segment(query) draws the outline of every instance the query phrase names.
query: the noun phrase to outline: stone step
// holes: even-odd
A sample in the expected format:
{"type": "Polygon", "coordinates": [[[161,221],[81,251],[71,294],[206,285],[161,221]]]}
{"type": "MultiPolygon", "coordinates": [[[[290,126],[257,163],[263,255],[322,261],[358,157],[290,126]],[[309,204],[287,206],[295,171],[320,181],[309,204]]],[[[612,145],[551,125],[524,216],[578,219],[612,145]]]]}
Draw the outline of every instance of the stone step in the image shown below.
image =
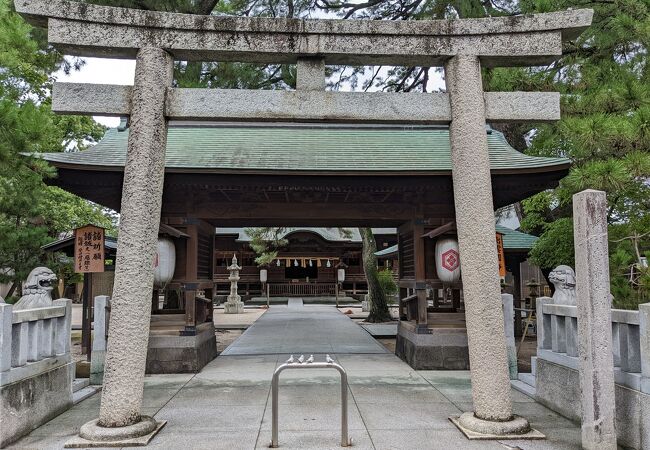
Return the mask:
{"type": "Polygon", "coordinates": [[[536,376],[537,358],[537,356],[533,356],[532,358],[531,356],[531,372],[533,376],[536,376]]]}
{"type": "Polygon", "coordinates": [[[522,381],[518,380],[511,380],[511,386],[518,391],[534,399],[535,399],[536,391],[535,387],[532,386],[522,381]]]}
{"type": "Polygon", "coordinates": [[[536,380],[535,376],[531,373],[520,373],[518,376],[518,380],[523,382],[531,386],[532,387],[536,387],[536,380]]]}
{"type": "Polygon", "coordinates": [[[73,392],[76,392],[90,385],[88,378],[75,378],[73,381],[72,388],[73,386],[73,392]]]}
{"type": "Polygon", "coordinates": [[[88,386],[73,393],[73,404],[76,404],[88,398],[96,393],[101,390],[101,386],[88,386]]]}

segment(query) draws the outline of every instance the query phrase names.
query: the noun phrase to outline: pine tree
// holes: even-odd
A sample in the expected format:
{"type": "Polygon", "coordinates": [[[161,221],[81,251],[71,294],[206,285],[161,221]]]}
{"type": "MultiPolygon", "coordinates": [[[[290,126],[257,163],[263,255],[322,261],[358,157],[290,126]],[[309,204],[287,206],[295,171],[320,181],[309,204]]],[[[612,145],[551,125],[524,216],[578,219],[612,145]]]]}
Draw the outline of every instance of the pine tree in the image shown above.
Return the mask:
{"type": "Polygon", "coordinates": [[[25,155],[46,151],[60,151],[77,148],[100,137],[104,129],[89,118],[56,116],[50,110],[51,75],[60,68],[72,69],[76,63],[64,60],[60,54],[46,46],[42,30],[34,29],[11,11],[9,0],[0,0],[0,282],[11,282],[15,286],[36,266],[43,263],[42,245],[52,240],[60,232],[69,230],[83,220],[94,221],[101,225],[112,224],[100,208],[57,188],[46,186],[43,180],[54,175],[54,170],[36,156],[30,157],[25,155]],[[60,213],[64,209],[68,212],[63,217],[60,213]]]}

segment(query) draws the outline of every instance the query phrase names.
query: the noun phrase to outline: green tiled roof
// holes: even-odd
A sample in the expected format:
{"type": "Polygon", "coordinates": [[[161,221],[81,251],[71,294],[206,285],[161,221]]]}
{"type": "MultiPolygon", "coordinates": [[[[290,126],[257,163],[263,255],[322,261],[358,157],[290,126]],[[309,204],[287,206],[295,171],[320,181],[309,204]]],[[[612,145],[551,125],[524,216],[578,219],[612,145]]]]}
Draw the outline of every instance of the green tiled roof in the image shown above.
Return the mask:
{"type": "MultiPolygon", "coordinates": [[[[173,126],[169,128],[166,159],[166,169],[177,171],[202,171],[213,172],[236,171],[381,172],[447,172],[451,171],[449,132],[446,128],[417,126],[377,126],[371,127],[336,125],[229,125],[223,124],[204,126],[173,126]]],[[[46,153],[41,156],[57,165],[83,165],[108,168],[125,166],[128,132],[110,128],[101,142],[86,151],[71,153],[46,153]]],[[[527,156],[509,146],[501,133],[490,131],[488,135],[491,170],[513,171],[560,170],[567,166],[568,160],[560,158],[546,158],[527,156]]]]}
{"type": "MultiPolygon", "coordinates": [[[[505,226],[496,225],[496,231],[502,234],[504,250],[530,250],[534,244],[538,237],[504,227],[505,226]]],[[[398,251],[398,245],[395,245],[376,252],[375,255],[379,257],[390,255],[398,251]]]]}
{"type": "Polygon", "coordinates": [[[528,250],[532,248],[534,244],[538,239],[538,237],[498,225],[496,225],[496,231],[503,235],[503,243],[504,249],[524,249],[528,250]]]}

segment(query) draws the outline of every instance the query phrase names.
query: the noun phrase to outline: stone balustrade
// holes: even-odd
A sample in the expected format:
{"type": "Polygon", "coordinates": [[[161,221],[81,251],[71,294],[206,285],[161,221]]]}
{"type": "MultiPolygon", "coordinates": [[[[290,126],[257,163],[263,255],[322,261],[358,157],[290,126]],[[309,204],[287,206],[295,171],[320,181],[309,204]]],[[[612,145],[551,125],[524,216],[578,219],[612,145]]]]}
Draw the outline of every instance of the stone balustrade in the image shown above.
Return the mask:
{"type": "MultiPolygon", "coordinates": [[[[650,382],[646,380],[650,377],[650,366],[647,373],[642,373],[642,361],[650,361],[650,348],[642,348],[642,337],[646,340],[650,339],[650,330],[646,321],[640,319],[640,311],[612,309],[612,348],[616,383],[626,387],[646,393],[650,393],[650,382]]],[[[537,357],[578,370],[577,321],[577,306],[555,305],[550,297],[539,297],[537,301],[537,320],[538,346],[537,357]]]]}
{"type": "Polygon", "coordinates": [[[64,360],[70,361],[71,300],[67,299],[54,300],[52,307],[13,311],[13,305],[7,304],[0,304],[0,386],[11,383],[51,367],[64,360]]]}
{"type": "Polygon", "coordinates": [[[72,382],[74,375],[74,363],[71,358],[70,348],[72,304],[70,299],[54,300],[52,306],[14,311],[11,304],[0,304],[0,412],[0,449],[13,442],[68,409],[72,404],[72,382]]]}

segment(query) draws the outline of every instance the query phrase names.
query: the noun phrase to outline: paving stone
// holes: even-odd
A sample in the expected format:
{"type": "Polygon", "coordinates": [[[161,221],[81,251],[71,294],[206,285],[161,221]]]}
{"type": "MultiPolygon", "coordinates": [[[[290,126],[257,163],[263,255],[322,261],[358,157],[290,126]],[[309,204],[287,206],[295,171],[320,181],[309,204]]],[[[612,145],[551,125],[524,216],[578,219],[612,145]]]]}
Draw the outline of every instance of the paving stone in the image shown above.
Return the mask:
{"type": "Polygon", "coordinates": [[[373,353],[384,354],[388,351],[368,333],[334,307],[315,305],[306,305],[301,308],[290,309],[285,306],[273,306],[224,351],[221,355],[241,355],[291,353],[298,354],[309,353],[373,353]]]}
{"type": "Polygon", "coordinates": [[[187,386],[171,399],[167,405],[168,408],[185,407],[191,407],[193,406],[198,408],[224,406],[255,406],[259,405],[264,406],[267,402],[270,391],[270,387],[240,386],[215,386],[198,384],[198,385],[187,386]]]}
{"type": "Polygon", "coordinates": [[[158,449],[165,450],[176,449],[199,450],[229,449],[232,450],[250,450],[254,449],[258,435],[257,431],[237,431],[233,430],[223,431],[206,430],[200,431],[192,431],[191,436],[183,432],[178,433],[168,431],[167,426],[147,445],[146,449],[158,449]]]}
{"type": "Polygon", "coordinates": [[[368,430],[455,430],[455,426],[447,419],[452,415],[456,415],[460,414],[460,410],[450,403],[422,403],[415,405],[409,405],[397,404],[390,407],[380,407],[375,403],[359,403],[358,401],[357,406],[368,430]]]}
{"type": "Polygon", "coordinates": [[[372,430],[369,432],[373,443],[377,450],[403,450],[407,448],[410,450],[445,450],[449,449],[458,450],[471,450],[475,449],[480,450],[505,450],[501,444],[495,442],[483,441],[470,441],[464,438],[458,430],[455,429],[451,430],[372,430]]]}
{"type": "Polygon", "coordinates": [[[408,405],[423,403],[448,403],[448,400],[438,391],[430,385],[377,385],[359,385],[355,384],[350,386],[353,395],[356,402],[361,403],[371,403],[385,405],[393,405],[397,404],[408,405]]]}
{"type": "MultiPolygon", "coordinates": [[[[305,405],[279,405],[279,431],[306,431],[329,430],[340,430],[341,426],[341,408],[339,404],[326,404],[313,402],[305,405]]],[[[351,402],[348,406],[348,422],[350,430],[365,430],[364,423],[355,404],[351,402]]],[[[272,410],[270,401],[264,415],[261,430],[270,430],[272,425],[272,410]]]]}
{"type": "MultiPolygon", "coordinates": [[[[340,450],[340,430],[329,430],[327,431],[280,431],[278,435],[278,443],[282,449],[317,450],[340,450]]],[[[353,442],[353,449],[358,450],[375,449],[366,430],[351,430],[349,436],[353,442]]],[[[271,431],[265,430],[260,433],[256,448],[261,449],[268,448],[271,440],[271,431]]]]}
{"type": "Polygon", "coordinates": [[[204,431],[208,430],[221,431],[239,431],[246,430],[253,432],[260,428],[264,411],[264,406],[241,406],[237,405],[215,406],[208,409],[194,406],[171,407],[168,405],[157,413],[155,418],[159,420],[168,420],[165,429],[172,433],[190,433],[194,431],[204,431]]]}

